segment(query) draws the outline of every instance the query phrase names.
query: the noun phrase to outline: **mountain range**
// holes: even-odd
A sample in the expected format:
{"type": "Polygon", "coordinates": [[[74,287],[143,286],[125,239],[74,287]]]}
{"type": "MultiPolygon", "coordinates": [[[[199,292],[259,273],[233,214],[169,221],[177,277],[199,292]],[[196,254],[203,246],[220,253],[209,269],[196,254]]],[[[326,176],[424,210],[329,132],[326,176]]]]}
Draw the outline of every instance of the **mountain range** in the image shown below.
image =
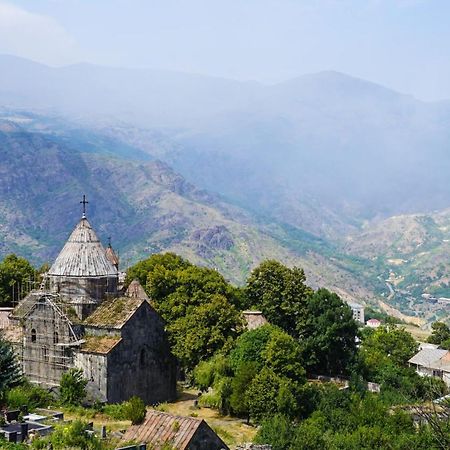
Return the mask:
{"type": "Polygon", "coordinates": [[[351,299],[363,302],[388,301],[401,311],[435,318],[446,313],[424,303],[420,293],[428,291],[447,296],[448,266],[445,256],[448,241],[450,186],[447,180],[450,169],[450,102],[426,103],[366,81],[335,72],[323,72],[272,85],[153,70],[108,68],[82,64],[55,69],[15,57],[0,56],[0,150],[2,157],[0,184],[1,252],[18,251],[42,261],[51,257],[76,218],[76,203],[81,192],[92,197],[92,213],[103,235],[119,236],[117,243],[125,258],[133,261],[149,252],[170,249],[223,271],[231,280],[239,283],[259,260],[270,257],[304,266],[314,283],[327,285],[351,299]],[[396,292],[392,297],[385,280],[396,292]]]}

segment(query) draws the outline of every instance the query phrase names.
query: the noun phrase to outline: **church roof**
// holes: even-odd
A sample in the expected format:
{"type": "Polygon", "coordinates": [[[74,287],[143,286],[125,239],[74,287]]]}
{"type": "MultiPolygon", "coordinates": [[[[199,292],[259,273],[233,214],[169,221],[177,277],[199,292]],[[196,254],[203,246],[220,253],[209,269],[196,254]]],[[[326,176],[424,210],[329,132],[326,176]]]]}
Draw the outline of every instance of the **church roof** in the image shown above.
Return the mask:
{"type": "Polygon", "coordinates": [[[52,276],[83,277],[101,277],[109,275],[113,276],[118,274],[117,270],[108,258],[106,252],[92,227],[87,219],[83,217],[76,227],[48,272],[52,276]]]}
{"type": "Polygon", "coordinates": [[[140,284],[139,280],[135,279],[130,283],[130,284],[125,294],[128,297],[139,298],[146,301],[150,302],[150,300],[141,284],[140,284]]]}
{"type": "Polygon", "coordinates": [[[131,317],[145,300],[135,297],[118,297],[120,298],[115,298],[104,301],[90,316],[85,319],[84,323],[87,325],[110,328],[121,328],[131,317]]]}
{"type": "Polygon", "coordinates": [[[119,259],[113,248],[112,249],[111,245],[107,245],[109,246],[106,249],[106,255],[108,259],[114,266],[118,267],[119,263],[119,259]]]}
{"type": "Polygon", "coordinates": [[[107,354],[123,339],[119,336],[86,336],[83,338],[84,342],[81,346],[81,352],[86,353],[107,354]]]}

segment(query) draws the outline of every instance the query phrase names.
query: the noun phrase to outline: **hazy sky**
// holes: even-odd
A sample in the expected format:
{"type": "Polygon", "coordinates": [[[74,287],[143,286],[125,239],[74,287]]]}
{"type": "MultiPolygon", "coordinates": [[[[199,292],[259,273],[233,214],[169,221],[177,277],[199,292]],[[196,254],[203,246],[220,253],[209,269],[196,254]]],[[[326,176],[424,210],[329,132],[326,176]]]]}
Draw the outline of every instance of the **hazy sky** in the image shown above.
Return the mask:
{"type": "Polygon", "coordinates": [[[276,82],[306,73],[332,69],[377,82],[425,100],[450,98],[450,0],[141,0],[0,0],[0,52],[21,56],[52,65],[62,65],[83,61],[112,66],[163,68],[242,79],[276,82]]]}

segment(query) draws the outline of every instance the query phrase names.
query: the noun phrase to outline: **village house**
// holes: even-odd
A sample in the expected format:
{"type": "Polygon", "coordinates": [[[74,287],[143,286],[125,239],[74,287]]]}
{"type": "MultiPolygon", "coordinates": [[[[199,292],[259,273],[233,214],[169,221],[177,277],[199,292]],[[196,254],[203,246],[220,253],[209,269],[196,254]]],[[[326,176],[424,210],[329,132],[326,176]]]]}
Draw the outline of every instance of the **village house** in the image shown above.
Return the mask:
{"type": "Polygon", "coordinates": [[[415,368],[417,373],[422,376],[430,376],[442,379],[450,388],[450,351],[438,348],[427,343],[426,347],[422,347],[419,352],[408,361],[409,365],[415,368]]]}
{"type": "Polygon", "coordinates": [[[176,361],[171,353],[163,321],[138,282],[132,282],[124,294],[119,288],[118,258],[110,246],[105,250],[83,211],[82,217],[50,269],[40,288],[29,293],[10,313],[9,324],[3,331],[4,337],[11,342],[21,362],[23,372],[31,382],[48,387],[57,387],[63,373],[73,367],[80,368],[88,381],[87,390],[94,399],[104,402],[121,402],[135,395],[140,397],[147,405],[174,399],[176,395],[176,361]]]}

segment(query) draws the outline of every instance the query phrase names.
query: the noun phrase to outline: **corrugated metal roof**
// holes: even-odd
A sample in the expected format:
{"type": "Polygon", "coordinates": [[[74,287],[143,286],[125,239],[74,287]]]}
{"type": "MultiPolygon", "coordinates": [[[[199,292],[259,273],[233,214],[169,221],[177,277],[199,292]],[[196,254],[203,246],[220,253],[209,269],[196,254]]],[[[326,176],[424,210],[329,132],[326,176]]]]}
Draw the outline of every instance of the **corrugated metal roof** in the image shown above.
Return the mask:
{"type": "Polygon", "coordinates": [[[446,357],[449,352],[448,350],[441,349],[425,348],[421,350],[408,361],[409,363],[419,365],[427,368],[441,370],[450,370],[450,364],[445,357],[446,357]]]}
{"type": "Polygon", "coordinates": [[[75,228],[58,256],[48,272],[50,276],[85,277],[117,276],[118,272],[107,256],[105,251],[96,234],[86,218],[82,218],[75,228]]]}
{"type": "Polygon", "coordinates": [[[165,444],[169,444],[178,450],[182,450],[186,449],[195,433],[204,420],[190,417],[177,416],[157,411],[151,410],[147,412],[145,420],[142,424],[132,426],[128,429],[123,437],[123,441],[133,441],[143,443],[151,444],[152,448],[159,449],[165,444]]]}

